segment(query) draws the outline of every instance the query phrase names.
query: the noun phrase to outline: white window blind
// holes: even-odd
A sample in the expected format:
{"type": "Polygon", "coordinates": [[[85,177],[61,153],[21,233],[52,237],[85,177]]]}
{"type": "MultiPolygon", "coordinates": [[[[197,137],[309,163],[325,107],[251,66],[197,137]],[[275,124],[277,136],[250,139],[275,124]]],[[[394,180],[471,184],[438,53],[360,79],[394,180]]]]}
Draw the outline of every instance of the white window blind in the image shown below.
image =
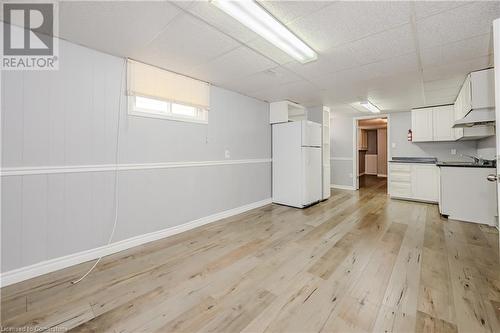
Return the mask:
{"type": "Polygon", "coordinates": [[[133,96],[142,96],[196,107],[205,110],[209,110],[209,84],[205,82],[197,80],[165,70],[149,65],[128,59],[127,83],[128,95],[133,96]]]}

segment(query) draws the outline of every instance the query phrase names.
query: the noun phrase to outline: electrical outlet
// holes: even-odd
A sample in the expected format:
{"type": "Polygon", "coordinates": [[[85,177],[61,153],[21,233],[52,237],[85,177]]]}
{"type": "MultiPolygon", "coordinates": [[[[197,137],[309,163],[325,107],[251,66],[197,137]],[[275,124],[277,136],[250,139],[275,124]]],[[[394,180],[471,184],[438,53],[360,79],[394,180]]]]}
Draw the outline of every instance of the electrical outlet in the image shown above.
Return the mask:
{"type": "Polygon", "coordinates": [[[227,149],[225,149],[225,158],[228,159],[230,158],[230,151],[227,149]]]}
{"type": "Polygon", "coordinates": [[[456,149],[451,149],[451,153],[450,151],[451,155],[456,155],[457,152],[456,149]]]}

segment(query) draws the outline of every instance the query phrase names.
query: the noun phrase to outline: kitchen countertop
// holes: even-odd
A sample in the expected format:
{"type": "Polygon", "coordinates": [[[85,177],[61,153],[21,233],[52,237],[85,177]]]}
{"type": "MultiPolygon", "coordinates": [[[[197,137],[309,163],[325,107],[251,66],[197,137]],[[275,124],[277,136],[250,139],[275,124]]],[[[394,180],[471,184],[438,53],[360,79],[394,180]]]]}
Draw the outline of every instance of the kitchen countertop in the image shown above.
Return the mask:
{"type": "Polygon", "coordinates": [[[429,164],[434,164],[439,167],[455,167],[478,168],[496,168],[496,166],[491,164],[476,164],[472,162],[454,161],[438,161],[437,158],[431,157],[394,157],[388,162],[394,163],[429,164]]]}
{"type": "Polygon", "coordinates": [[[491,168],[495,169],[496,167],[492,165],[487,165],[475,164],[471,162],[439,162],[435,164],[439,167],[457,167],[476,168],[491,168]]]}
{"type": "Polygon", "coordinates": [[[431,157],[394,157],[388,162],[393,163],[411,163],[430,164],[436,164],[437,162],[437,158],[431,157]]]}

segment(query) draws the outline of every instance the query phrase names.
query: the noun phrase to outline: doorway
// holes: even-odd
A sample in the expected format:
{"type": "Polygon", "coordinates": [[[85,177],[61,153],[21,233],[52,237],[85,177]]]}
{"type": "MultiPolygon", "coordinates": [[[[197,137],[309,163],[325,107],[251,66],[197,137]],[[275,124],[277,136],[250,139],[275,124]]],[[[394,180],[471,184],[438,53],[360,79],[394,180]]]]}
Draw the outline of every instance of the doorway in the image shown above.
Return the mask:
{"type": "Polygon", "coordinates": [[[353,172],[355,181],[355,189],[363,189],[361,190],[371,189],[387,193],[388,147],[388,130],[389,122],[387,116],[370,117],[356,118],[354,126],[356,136],[354,158],[354,168],[353,172]]]}

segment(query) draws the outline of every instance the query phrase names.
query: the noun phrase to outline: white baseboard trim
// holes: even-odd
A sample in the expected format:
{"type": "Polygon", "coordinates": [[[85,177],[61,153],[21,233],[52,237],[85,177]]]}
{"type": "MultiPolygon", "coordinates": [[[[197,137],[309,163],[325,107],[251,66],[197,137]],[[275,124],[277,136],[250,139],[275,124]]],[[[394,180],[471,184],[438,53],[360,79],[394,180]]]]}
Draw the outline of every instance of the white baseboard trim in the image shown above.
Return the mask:
{"type": "Polygon", "coordinates": [[[0,274],[0,287],[4,287],[16,283],[32,278],[92,260],[128,249],[140,245],[167,237],[207,224],[251,210],[272,203],[272,199],[270,198],[264,200],[252,203],[214,214],[180,225],[171,227],[161,230],[115,242],[107,246],[103,246],[96,248],[45,261],[28,266],[5,272],[0,274]]]}
{"type": "Polygon", "coordinates": [[[377,177],[380,177],[387,178],[387,175],[385,174],[377,174],[377,177]]]}
{"type": "Polygon", "coordinates": [[[358,176],[360,177],[364,175],[365,175],[364,171],[362,174],[361,172],[358,176]]]}
{"type": "Polygon", "coordinates": [[[353,186],[340,185],[332,184],[331,183],[331,188],[337,189],[350,190],[354,191],[355,190],[353,186]]]}

